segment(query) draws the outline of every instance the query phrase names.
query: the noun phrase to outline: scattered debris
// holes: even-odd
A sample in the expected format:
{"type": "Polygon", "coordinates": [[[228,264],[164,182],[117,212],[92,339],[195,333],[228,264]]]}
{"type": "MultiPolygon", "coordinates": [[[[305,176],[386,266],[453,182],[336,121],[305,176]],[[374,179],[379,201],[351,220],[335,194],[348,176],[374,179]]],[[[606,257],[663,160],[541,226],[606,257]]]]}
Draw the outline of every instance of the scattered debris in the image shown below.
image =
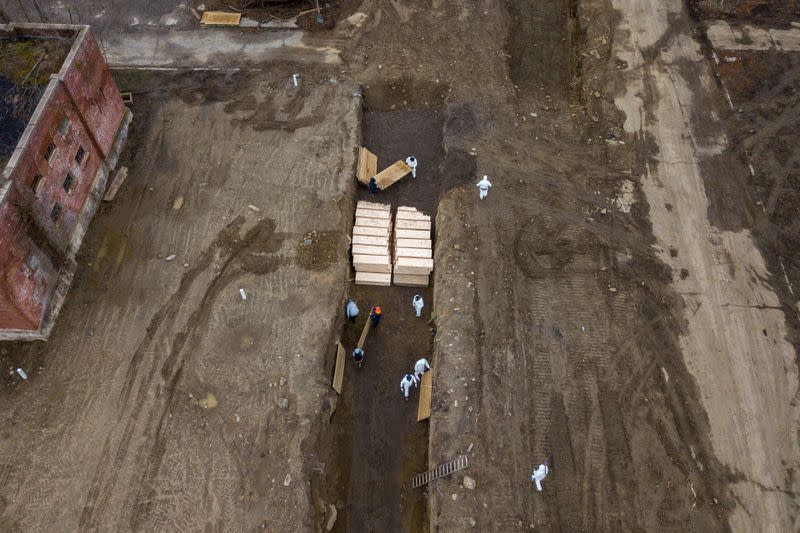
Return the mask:
{"type": "Polygon", "coordinates": [[[285,409],[288,407],[289,403],[288,399],[286,398],[280,398],[277,403],[278,405],[281,409],[285,409]]]}
{"type": "Polygon", "coordinates": [[[287,473],[282,484],[287,487],[291,484],[291,475],[288,473],[287,473]]]}
{"type": "Polygon", "coordinates": [[[27,380],[29,378],[28,377],[25,371],[21,368],[16,368],[16,372],[23,380],[27,380]]]}
{"type": "Polygon", "coordinates": [[[208,393],[205,398],[198,401],[198,405],[205,409],[212,409],[218,407],[218,401],[216,397],[212,393],[208,393]]]}
{"type": "Polygon", "coordinates": [[[184,198],[181,194],[175,198],[175,199],[173,203],[173,210],[177,210],[176,211],[181,209],[184,203],[184,198]]]}
{"type": "Polygon", "coordinates": [[[242,288],[239,289],[239,293],[240,295],[242,300],[246,300],[247,299],[247,295],[244,289],[242,288]]]}
{"type": "Polygon", "coordinates": [[[171,254],[165,258],[165,261],[169,262],[173,261],[176,257],[176,254],[171,254]]]}
{"type": "Polygon", "coordinates": [[[463,481],[463,487],[469,490],[474,490],[476,487],[476,481],[472,478],[468,476],[464,476],[463,481]]]}
{"type": "Polygon", "coordinates": [[[336,506],[332,504],[329,504],[329,508],[330,512],[329,517],[326,524],[326,531],[332,531],[335,524],[338,516],[338,512],[336,506]]]}
{"type": "Polygon", "coordinates": [[[251,204],[252,205],[248,205],[248,207],[251,211],[255,212],[259,212],[260,210],[261,209],[257,207],[251,204]]]}

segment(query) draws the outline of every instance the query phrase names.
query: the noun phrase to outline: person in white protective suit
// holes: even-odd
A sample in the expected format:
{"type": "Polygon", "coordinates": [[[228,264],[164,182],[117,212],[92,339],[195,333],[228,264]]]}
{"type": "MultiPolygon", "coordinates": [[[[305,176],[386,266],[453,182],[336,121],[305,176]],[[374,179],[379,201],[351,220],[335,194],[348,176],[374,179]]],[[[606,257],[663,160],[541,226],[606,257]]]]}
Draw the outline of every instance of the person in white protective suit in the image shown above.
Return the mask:
{"type": "Polygon", "coordinates": [[[421,317],[423,306],[424,308],[424,303],[423,299],[421,295],[418,294],[413,297],[412,304],[415,310],[417,317],[421,317]]]}
{"type": "Polygon", "coordinates": [[[549,473],[549,468],[546,460],[544,463],[539,465],[534,471],[530,479],[536,484],[537,491],[541,492],[542,490],[541,482],[549,473]]]}
{"type": "Polygon", "coordinates": [[[405,163],[411,168],[412,178],[416,178],[417,159],[416,159],[413,155],[406,158],[405,163]]]}
{"type": "Polygon", "coordinates": [[[407,373],[401,381],[400,388],[403,393],[406,400],[408,400],[411,387],[413,386],[416,387],[418,382],[417,378],[411,373],[407,373]]]}
{"type": "Polygon", "coordinates": [[[414,369],[415,375],[418,380],[421,380],[423,374],[431,369],[429,362],[424,358],[420,358],[415,364],[414,369]]]}
{"type": "Polygon", "coordinates": [[[481,200],[487,198],[489,188],[493,185],[491,183],[488,179],[488,175],[484,175],[482,180],[477,183],[477,187],[479,188],[479,196],[481,200]]]}

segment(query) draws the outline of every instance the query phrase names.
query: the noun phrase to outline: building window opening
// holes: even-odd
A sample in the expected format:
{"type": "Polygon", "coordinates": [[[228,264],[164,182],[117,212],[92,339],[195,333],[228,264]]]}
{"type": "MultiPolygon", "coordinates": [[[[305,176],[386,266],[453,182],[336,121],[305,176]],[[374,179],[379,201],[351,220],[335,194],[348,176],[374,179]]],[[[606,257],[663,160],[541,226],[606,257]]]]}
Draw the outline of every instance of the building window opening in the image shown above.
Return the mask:
{"type": "Polygon", "coordinates": [[[60,204],[56,203],[53,207],[50,213],[50,218],[54,223],[58,223],[61,217],[62,211],[62,207],[60,204]]]}
{"type": "Polygon", "coordinates": [[[54,142],[50,142],[48,146],[47,150],[45,154],[45,158],[48,163],[52,165],[53,161],[54,160],[58,150],[56,145],[54,142]]]}
{"type": "Polygon", "coordinates": [[[77,151],[76,155],[75,156],[75,161],[80,165],[82,165],[86,157],[87,152],[86,151],[83,147],[84,146],[80,146],[77,151]]]}
{"type": "Polygon", "coordinates": [[[73,191],[74,187],[74,181],[75,181],[74,177],[71,172],[68,172],[63,183],[63,187],[64,189],[67,193],[71,193],[73,191]]]}
{"type": "Polygon", "coordinates": [[[44,184],[44,176],[36,174],[31,183],[31,190],[37,195],[41,190],[44,184]]]}
{"type": "Polygon", "coordinates": [[[66,136],[68,132],[70,127],[70,123],[69,119],[65,116],[61,121],[59,127],[59,131],[62,136],[66,136]]]}

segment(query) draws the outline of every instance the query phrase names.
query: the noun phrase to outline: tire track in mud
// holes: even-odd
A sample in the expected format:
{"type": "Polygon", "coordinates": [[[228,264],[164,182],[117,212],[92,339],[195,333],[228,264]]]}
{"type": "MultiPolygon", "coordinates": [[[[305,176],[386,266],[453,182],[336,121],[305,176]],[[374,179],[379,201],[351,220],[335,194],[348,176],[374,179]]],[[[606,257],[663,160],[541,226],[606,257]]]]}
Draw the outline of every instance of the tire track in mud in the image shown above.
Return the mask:
{"type": "Polygon", "coordinates": [[[207,322],[213,304],[220,292],[232,282],[245,273],[266,274],[276,269],[282,260],[272,255],[280,248],[283,238],[275,233],[275,223],[269,219],[261,219],[239,239],[239,234],[246,220],[240,215],[222,230],[213,241],[200,255],[197,264],[184,274],[178,288],[152,318],[145,335],[132,356],[116,406],[120,413],[119,420],[127,420],[116,447],[112,442],[117,431],[112,431],[106,440],[101,458],[93,478],[79,523],[79,528],[97,529],[103,522],[99,520],[107,511],[124,464],[130,457],[131,442],[140,424],[149,444],[139,447],[134,460],[139,474],[128,488],[126,502],[122,512],[130,514],[130,527],[135,530],[146,518],[148,507],[146,497],[149,486],[158,471],[166,448],[165,435],[169,426],[166,422],[172,405],[174,392],[183,372],[184,365],[191,360],[192,350],[198,339],[197,330],[207,322]],[[213,275],[198,304],[188,317],[185,328],[172,336],[173,327],[186,313],[181,311],[184,301],[200,277],[216,260],[224,258],[218,273],[213,275]],[[163,363],[156,354],[145,376],[140,377],[140,367],[147,355],[158,348],[162,344],[172,344],[167,356],[163,363]],[[163,382],[157,385],[154,405],[146,405],[148,396],[151,391],[158,371],[163,382]],[[138,390],[133,403],[128,402],[135,386],[138,390]]]}

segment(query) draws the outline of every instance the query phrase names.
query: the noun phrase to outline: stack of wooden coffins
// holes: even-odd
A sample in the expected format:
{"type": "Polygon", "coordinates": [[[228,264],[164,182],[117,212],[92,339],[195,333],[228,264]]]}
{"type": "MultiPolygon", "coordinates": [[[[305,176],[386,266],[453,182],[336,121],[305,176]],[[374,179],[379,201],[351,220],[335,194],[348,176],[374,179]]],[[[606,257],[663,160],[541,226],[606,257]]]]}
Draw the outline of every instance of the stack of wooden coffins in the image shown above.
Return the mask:
{"type": "Polygon", "coordinates": [[[389,286],[391,282],[392,268],[389,244],[391,232],[391,209],[389,205],[359,201],[356,210],[355,225],[353,229],[352,246],[353,265],[356,271],[355,283],[361,285],[372,285],[389,286]]]}
{"type": "Polygon", "coordinates": [[[430,216],[424,214],[412,207],[400,206],[397,211],[395,221],[394,246],[394,271],[393,284],[401,286],[408,286],[423,287],[428,286],[430,273],[433,269],[433,263],[431,233],[431,221],[430,216]]]}

